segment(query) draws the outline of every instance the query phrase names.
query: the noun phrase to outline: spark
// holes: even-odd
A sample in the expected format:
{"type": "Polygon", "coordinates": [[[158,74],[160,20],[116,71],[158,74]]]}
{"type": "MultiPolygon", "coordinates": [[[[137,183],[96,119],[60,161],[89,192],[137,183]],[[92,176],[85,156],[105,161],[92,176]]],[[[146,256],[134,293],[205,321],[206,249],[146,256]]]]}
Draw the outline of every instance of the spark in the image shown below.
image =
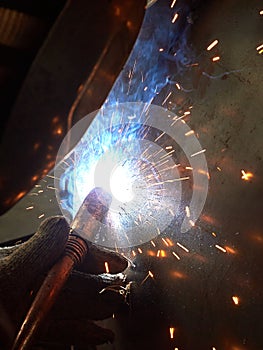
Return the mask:
{"type": "Polygon", "coordinates": [[[172,252],[172,256],[173,254],[179,261],[180,259],[179,255],[174,252],[172,252]]]}
{"type": "Polygon", "coordinates": [[[136,253],[133,249],[132,251],[132,254],[135,258],[136,254],[136,253]]]}
{"type": "Polygon", "coordinates": [[[38,193],[43,193],[45,191],[43,190],[39,190],[38,193]]]}
{"type": "Polygon", "coordinates": [[[168,238],[166,238],[166,240],[169,246],[173,246],[173,244],[172,240],[171,240],[168,238]]]}
{"type": "Polygon", "coordinates": [[[179,84],[177,83],[175,84],[178,90],[181,90],[181,88],[179,84]]]}
{"type": "Polygon", "coordinates": [[[209,51],[217,45],[219,41],[217,39],[215,40],[207,47],[207,51],[209,51]]]}
{"type": "Polygon", "coordinates": [[[31,210],[35,207],[33,206],[28,206],[30,207],[26,207],[26,210],[31,210]]]}
{"type": "Polygon", "coordinates": [[[188,253],[189,251],[189,249],[188,249],[180,243],[179,242],[175,243],[186,252],[188,253]]]}
{"type": "Polygon", "coordinates": [[[260,10],[259,14],[262,15],[263,15],[263,10],[260,10]]]}
{"type": "Polygon", "coordinates": [[[195,226],[195,224],[193,220],[189,220],[190,225],[193,227],[195,226]]]}
{"type": "Polygon", "coordinates": [[[141,285],[144,284],[149,277],[154,278],[154,275],[153,274],[149,269],[148,273],[141,283],[141,285]]]}
{"type": "Polygon", "coordinates": [[[194,134],[194,132],[195,131],[191,130],[187,132],[186,131],[185,136],[189,136],[194,134]]]}
{"type": "Polygon", "coordinates": [[[212,61],[215,62],[220,60],[220,56],[216,56],[212,58],[212,61]]]}
{"type": "Polygon", "coordinates": [[[108,262],[105,262],[104,265],[105,265],[105,269],[106,273],[109,273],[110,269],[109,271],[109,266],[108,262]]]}
{"type": "Polygon", "coordinates": [[[177,19],[179,15],[177,14],[179,13],[175,13],[175,14],[172,20],[172,24],[173,22],[174,24],[177,19]]]}
{"type": "Polygon", "coordinates": [[[175,152],[175,150],[171,150],[171,151],[161,156],[160,159],[163,159],[169,156],[175,152]]]}
{"type": "Polygon", "coordinates": [[[159,250],[158,249],[157,254],[156,256],[159,258],[160,257],[166,257],[166,254],[164,250],[159,250]]]}
{"type": "Polygon", "coordinates": [[[170,180],[166,180],[165,182],[172,182],[181,181],[188,180],[191,178],[189,176],[187,177],[178,178],[170,180]]]}
{"type": "Polygon", "coordinates": [[[211,236],[217,237],[217,234],[214,232],[210,233],[213,235],[211,236]]]}
{"type": "Polygon", "coordinates": [[[216,244],[215,247],[221,251],[225,253],[227,252],[225,248],[221,247],[221,246],[216,244]]]}
{"type": "Polygon", "coordinates": [[[259,45],[256,49],[258,51],[263,48],[263,44],[259,45]]]}
{"type": "Polygon", "coordinates": [[[206,175],[209,180],[210,178],[210,174],[202,169],[198,169],[198,173],[203,174],[201,175],[206,175]]]}
{"type": "Polygon", "coordinates": [[[51,175],[46,175],[47,177],[59,180],[59,178],[51,175]]]}
{"type": "Polygon", "coordinates": [[[165,50],[162,48],[159,49],[160,53],[161,52],[165,50]]]}
{"type": "Polygon", "coordinates": [[[173,8],[176,2],[176,0],[173,0],[171,6],[171,8],[173,8]]]}
{"type": "Polygon", "coordinates": [[[138,248],[138,251],[141,255],[142,253],[142,249],[140,248],[138,248]]]}
{"type": "Polygon", "coordinates": [[[161,137],[165,135],[165,132],[161,133],[154,141],[155,142],[157,142],[161,137]]]}
{"type": "Polygon", "coordinates": [[[37,217],[40,219],[46,215],[44,213],[40,215],[37,217]]]}
{"type": "Polygon", "coordinates": [[[241,178],[242,179],[246,181],[249,181],[253,176],[254,175],[250,172],[246,172],[243,170],[241,170],[242,175],[241,178]]]}
{"type": "Polygon", "coordinates": [[[216,350],[216,348],[214,347],[212,347],[212,350],[216,350]]]}
{"type": "Polygon", "coordinates": [[[218,166],[217,165],[217,170],[221,172],[223,170],[218,166]]]}
{"type": "Polygon", "coordinates": [[[193,170],[193,168],[189,166],[185,167],[186,170],[193,170]]]}
{"type": "Polygon", "coordinates": [[[169,247],[169,243],[164,239],[166,238],[162,238],[162,240],[167,247],[169,247]]]}
{"type": "Polygon", "coordinates": [[[187,206],[185,207],[186,215],[189,219],[190,215],[190,211],[189,206],[187,206]]]}
{"type": "Polygon", "coordinates": [[[169,212],[172,216],[176,216],[175,215],[172,209],[170,207],[169,212]]]}
{"type": "Polygon", "coordinates": [[[238,296],[232,296],[232,299],[235,305],[239,305],[239,303],[240,301],[238,296]]]}
{"type": "Polygon", "coordinates": [[[231,254],[236,254],[237,253],[236,250],[231,247],[227,246],[225,246],[226,251],[231,254]]]}
{"type": "Polygon", "coordinates": [[[174,327],[170,327],[169,330],[170,334],[170,338],[173,339],[174,338],[174,334],[175,328],[174,327]]]}
{"type": "Polygon", "coordinates": [[[162,103],[163,106],[167,101],[171,95],[172,93],[173,92],[169,92],[169,93],[166,97],[162,103]]]}
{"type": "Polygon", "coordinates": [[[54,135],[62,135],[63,132],[62,127],[57,127],[53,132],[54,135]]]}
{"type": "Polygon", "coordinates": [[[204,150],[201,150],[197,152],[192,154],[191,157],[193,157],[202,153],[206,152],[206,149],[202,149],[204,150]]]}
{"type": "Polygon", "coordinates": [[[153,246],[154,247],[156,247],[156,245],[152,240],[151,243],[153,246]]]}

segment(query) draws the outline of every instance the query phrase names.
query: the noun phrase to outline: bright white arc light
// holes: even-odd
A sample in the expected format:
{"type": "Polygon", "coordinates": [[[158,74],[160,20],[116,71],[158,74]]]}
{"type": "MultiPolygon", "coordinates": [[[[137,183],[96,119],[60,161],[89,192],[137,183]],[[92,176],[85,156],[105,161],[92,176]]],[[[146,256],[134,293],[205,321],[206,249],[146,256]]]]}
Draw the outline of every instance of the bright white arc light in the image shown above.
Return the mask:
{"type": "Polygon", "coordinates": [[[110,178],[110,187],[112,195],[119,201],[123,203],[129,202],[133,199],[134,195],[132,189],[132,184],[131,179],[124,166],[118,165],[113,171],[110,178]]]}

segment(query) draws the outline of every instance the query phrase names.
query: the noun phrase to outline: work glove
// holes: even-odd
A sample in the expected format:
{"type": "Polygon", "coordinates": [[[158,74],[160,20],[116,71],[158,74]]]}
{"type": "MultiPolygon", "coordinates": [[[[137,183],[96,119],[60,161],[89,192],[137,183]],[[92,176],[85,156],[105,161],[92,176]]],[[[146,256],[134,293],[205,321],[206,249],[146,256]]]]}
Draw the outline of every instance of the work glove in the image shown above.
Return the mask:
{"type": "MultiPolygon", "coordinates": [[[[110,317],[120,309],[125,308],[125,300],[123,296],[123,290],[125,290],[125,277],[123,273],[128,265],[127,261],[123,256],[105,249],[99,248],[88,242],[89,247],[88,252],[83,262],[74,269],[59,296],[41,330],[37,343],[42,345],[41,349],[53,349],[55,344],[69,346],[73,345],[80,348],[84,346],[87,349],[96,349],[96,345],[114,341],[114,335],[112,331],[101,327],[91,320],[102,320],[110,317]],[[108,263],[110,273],[105,273],[105,262],[108,263]]],[[[63,253],[68,237],[70,229],[64,217],[56,216],[47,219],[41,223],[37,232],[26,242],[10,247],[0,248],[0,349],[9,349],[40,286],[49,270],[63,253]]]]}

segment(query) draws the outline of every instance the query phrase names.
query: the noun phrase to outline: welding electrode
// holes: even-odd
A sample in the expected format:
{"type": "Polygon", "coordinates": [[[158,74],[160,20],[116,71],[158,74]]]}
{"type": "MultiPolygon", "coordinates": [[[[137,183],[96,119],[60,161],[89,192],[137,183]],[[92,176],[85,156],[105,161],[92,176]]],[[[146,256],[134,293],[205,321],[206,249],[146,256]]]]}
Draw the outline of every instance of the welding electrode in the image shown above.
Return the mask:
{"type": "Polygon", "coordinates": [[[105,216],[109,208],[111,201],[110,195],[100,188],[94,188],[87,196],[80,207],[71,225],[71,230],[64,254],[60,260],[52,267],[39,290],[26,316],[13,345],[12,350],[29,350],[31,347],[36,334],[42,322],[55,302],[56,298],[67,280],[74,266],[82,262],[88,251],[88,247],[86,241],[93,240],[99,225],[105,216]],[[83,238],[78,235],[77,231],[80,232],[83,238]]]}

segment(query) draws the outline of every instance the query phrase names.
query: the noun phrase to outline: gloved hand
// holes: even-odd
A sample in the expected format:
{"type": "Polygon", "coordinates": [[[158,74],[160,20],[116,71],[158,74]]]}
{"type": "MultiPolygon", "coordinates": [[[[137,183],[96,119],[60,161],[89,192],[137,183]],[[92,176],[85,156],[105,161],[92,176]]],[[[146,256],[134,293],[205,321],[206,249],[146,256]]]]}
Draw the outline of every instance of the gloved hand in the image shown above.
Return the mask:
{"type": "MultiPolygon", "coordinates": [[[[99,248],[94,245],[90,244],[88,253],[83,263],[74,270],[70,276],[42,329],[38,341],[46,343],[53,343],[80,346],[85,346],[85,349],[89,349],[88,344],[94,345],[113,341],[114,334],[110,330],[101,328],[90,320],[100,320],[108,318],[115,312],[124,305],[124,299],[122,295],[106,288],[114,284],[118,292],[118,286],[125,286],[125,276],[122,272],[127,268],[127,260],[119,254],[99,248]],[[105,273],[105,262],[109,264],[110,274],[105,273]]],[[[49,218],[42,222],[37,232],[26,242],[12,247],[0,248],[0,349],[9,349],[20,327],[34,297],[46,274],[63,253],[69,235],[69,226],[64,218],[58,216],[49,218]]],[[[49,349],[48,345],[43,349],[49,349]]]]}

